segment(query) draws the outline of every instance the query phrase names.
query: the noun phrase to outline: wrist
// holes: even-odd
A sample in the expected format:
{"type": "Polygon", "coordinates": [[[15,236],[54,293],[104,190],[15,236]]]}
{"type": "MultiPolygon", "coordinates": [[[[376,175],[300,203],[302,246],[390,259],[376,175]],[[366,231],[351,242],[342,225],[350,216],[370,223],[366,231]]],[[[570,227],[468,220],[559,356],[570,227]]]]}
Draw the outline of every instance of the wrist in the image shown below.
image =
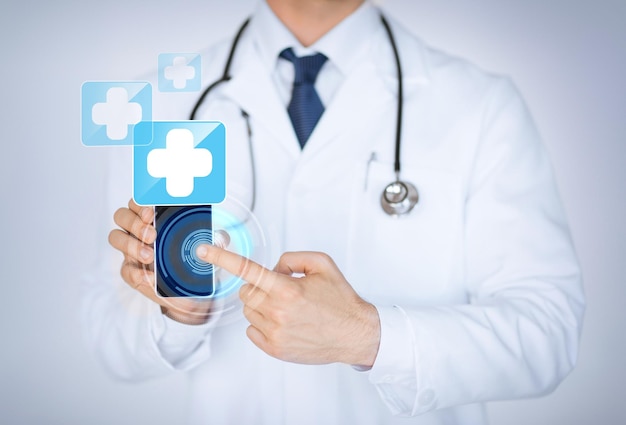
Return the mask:
{"type": "Polygon", "coordinates": [[[381,333],[380,326],[380,321],[376,307],[369,303],[362,301],[358,322],[358,327],[359,331],[353,333],[354,337],[353,343],[353,350],[351,358],[347,363],[360,368],[368,369],[372,367],[377,356],[380,342],[380,337],[381,333]]]}

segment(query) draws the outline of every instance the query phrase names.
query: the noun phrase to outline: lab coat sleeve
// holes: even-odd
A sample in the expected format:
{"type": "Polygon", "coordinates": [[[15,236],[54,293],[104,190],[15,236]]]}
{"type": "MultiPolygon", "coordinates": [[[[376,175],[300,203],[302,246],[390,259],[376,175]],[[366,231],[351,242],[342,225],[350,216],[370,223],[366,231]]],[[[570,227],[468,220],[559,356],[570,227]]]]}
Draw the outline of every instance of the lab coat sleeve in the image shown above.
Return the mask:
{"type": "Polygon", "coordinates": [[[99,251],[96,263],[83,277],[81,316],[85,340],[96,356],[115,377],[126,380],[140,380],[167,374],[177,370],[190,370],[210,357],[210,333],[219,320],[219,314],[212,316],[206,324],[195,326],[181,324],[164,316],[159,306],[125,283],[119,273],[123,259],[121,254],[107,244],[107,233],[115,227],[112,217],[115,210],[126,205],[130,196],[126,189],[129,179],[127,174],[130,169],[125,152],[114,152],[110,154],[109,175],[107,186],[107,199],[103,215],[99,221],[99,251]]]}
{"type": "MultiPolygon", "coordinates": [[[[123,288],[121,281],[116,289],[104,279],[97,279],[93,276],[85,278],[84,283],[87,287],[83,299],[83,310],[82,317],[88,344],[105,367],[113,376],[125,380],[142,380],[167,374],[177,370],[189,370],[210,357],[210,336],[211,322],[198,326],[191,326],[178,323],[164,317],[158,305],[145,298],[139,293],[133,293],[131,288],[123,288]]],[[[111,275],[112,281],[117,280],[111,275]]]]}
{"type": "Polygon", "coordinates": [[[475,157],[468,173],[464,215],[463,255],[464,283],[467,289],[469,304],[425,307],[379,306],[381,337],[379,352],[369,378],[392,413],[401,416],[417,415],[435,409],[471,403],[542,395],[553,390],[575,365],[584,307],[584,299],[579,268],[547,155],[524,104],[511,83],[505,79],[497,81],[489,91],[475,157]]]}

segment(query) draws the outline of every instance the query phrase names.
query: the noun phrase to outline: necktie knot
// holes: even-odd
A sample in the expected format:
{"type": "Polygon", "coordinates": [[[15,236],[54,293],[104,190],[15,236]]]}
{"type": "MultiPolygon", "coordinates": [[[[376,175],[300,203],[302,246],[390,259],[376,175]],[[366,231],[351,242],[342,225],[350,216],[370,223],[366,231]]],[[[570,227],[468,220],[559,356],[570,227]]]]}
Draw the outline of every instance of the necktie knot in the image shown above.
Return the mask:
{"type": "Polygon", "coordinates": [[[280,57],[281,57],[293,63],[295,72],[294,84],[314,84],[321,68],[327,60],[326,56],[320,53],[308,56],[297,57],[291,48],[287,48],[281,52],[280,57]]]}

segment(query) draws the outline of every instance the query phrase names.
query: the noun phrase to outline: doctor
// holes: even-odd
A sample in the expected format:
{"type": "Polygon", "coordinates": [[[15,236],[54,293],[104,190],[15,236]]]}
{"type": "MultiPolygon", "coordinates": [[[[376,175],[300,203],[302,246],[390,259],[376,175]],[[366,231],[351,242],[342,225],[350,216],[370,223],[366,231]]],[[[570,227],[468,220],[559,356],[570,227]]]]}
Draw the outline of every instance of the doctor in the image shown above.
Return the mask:
{"type": "MultiPolygon", "coordinates": [[[[214,90],[197,109],[196,119],[223,120],[228,130],[228,195],[255,204],[255,213],[278,254],[272,272],[218,247],[202,246],[198,252],[206,260],[242,276],[247,283],[239,291],[246,320],[224,323],[212,305],[191,303],[163,307],[141,265],[153,262],[153,252],[138,241],[153,243],[152,209],[126,203],[131,191],[129,152],[115,152],[108,196],[117,229],[110,232],[109,241],[124,257],[119,278],[120,257],[103,253],[101,267],[88,278],[83,312],[91,343],[104,364],[117,376],[133,381],[185,370],[190,380],[188,419],[190,423],[243,424],[486,424],[484,401],[542,395],[553,390],[575,365],[584,303],[579,269],[549,162],[529,113],[509,80],[486,73],[468,63],[428,48],[390,19],[404,74],[401,165],[400,178],[417,186],[419,201],[409,214],[393,218],[381,209],[380,194],[396,177],[394,167],[398,80],[392,47],[375,6],[360,0],[268,0],[259,4],[239,41],[230,71],[232,78],[214,90]],[[295,57],[325,55],[313,87],[324,111],[303,144],[289,114],[295,70],[293,57],[281,52],[290,47],[295,57]],[[251,167],[247,124],[240,111],[248,114],[255,165],[251,167]]],[[[155,97],[155,119],[187,119],[198,97],[179,93],[155,97]]],[[[204,82],[220,78],[232,40],[209,50],[202,61],[209,66],[204,82]]]]}

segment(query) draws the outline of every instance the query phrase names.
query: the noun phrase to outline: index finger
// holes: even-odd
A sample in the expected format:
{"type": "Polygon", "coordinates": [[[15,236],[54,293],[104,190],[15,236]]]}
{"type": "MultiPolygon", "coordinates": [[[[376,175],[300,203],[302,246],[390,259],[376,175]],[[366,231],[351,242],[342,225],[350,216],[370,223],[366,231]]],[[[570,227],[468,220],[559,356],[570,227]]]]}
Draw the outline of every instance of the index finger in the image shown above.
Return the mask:
{"type": "Polygon", "coordinates": [[[266,291],[274,284],[277,274],[269,270],[250,259],[213,245],[203,244],[198,246],[196,253],[200,259],[215,266],[220,267],[224,269],[232,274],[240,277],[245,281],[254,285],[266,291]]]}

